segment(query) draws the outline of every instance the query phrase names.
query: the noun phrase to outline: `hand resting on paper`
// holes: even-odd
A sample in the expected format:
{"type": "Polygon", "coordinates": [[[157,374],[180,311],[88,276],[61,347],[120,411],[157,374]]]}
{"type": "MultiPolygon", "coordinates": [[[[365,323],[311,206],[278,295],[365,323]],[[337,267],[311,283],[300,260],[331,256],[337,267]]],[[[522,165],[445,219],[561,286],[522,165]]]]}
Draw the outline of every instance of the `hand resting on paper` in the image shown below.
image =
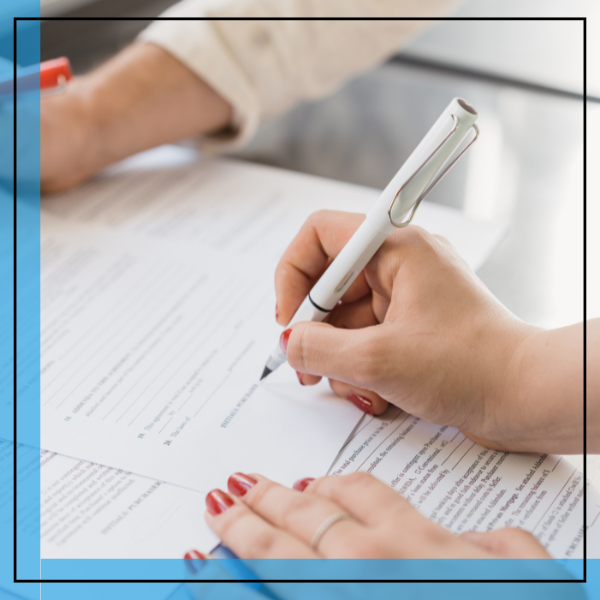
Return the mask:
{"type": "MultiPolygon", "coordinates": [[[[310,386],[327,376],[334,391],[372,415],[384,412],[388,402],[436,424],[455,426],[472,440],[498,450],[568,453],[583,453],[583,326],[579,324],[547,332],[520,321],[495,298],[446,240],[411,225],[390,236],[324,323],[299,323],[283,332],[281,343],[286,347],[288,363],[297,371],[301,384],[310,386]]],[[[338,254],[365,217],[357,214],[325,211],[312,214],[285,252],[276,270],[277,321],[284,326],[332,259],[338,254]]],[[[599,451],[600,376],[591,373],[588,379],[588,451],[599,451]]],[[[600,319],[588,322],[588,353],[599,355],[600,319]]]]}
{"type": "MultiPolygon", "coordinates": [[[[232,474],[228,482],[229,495],[221,490],[213,490],[207,497],[206,520],[225,545],[242,558],[527,558],[551,558],[531,533],[515,528],[507,528],[485,533],[467,532],[457,536],[423,516],[401,495],[371,475],[359,472],[346,476],[299,480],[291,490],[259,475],[232,474]]],[[[195,557],[205,557],[196,551],[195,557]]]]}
{"type": "MultiPolygon", "coordinates": [[[[469,438],[497,449],[545,452],[582,452],[582,420],[583,329],[582,324],[548,332],[521,322],[496,300],[448,242],[411,225],[389,237],[325,323],[298,323],[281,335],[290,365],[299,372],[300,383],[311,385],[328,376],[335,391],[371,413],[381,414],[389,402],[432,422],[459,427],[469,438]]],[[[225,544],[241,558],[547,558],[551,557],[530,532],[510,527],[484,533],[471,531],[457,536],[426,518],[396,491],[369,474],[359,472],[352,475],[300,480],[290,490],[259,475],[232,474],[227,483],[228,491],[214,490],[207,495],[206,521],[225,544]]],[[[276,274],[277,321],[284,326],[326,267],[362,222],[362,215],[326,211],[312,215],[281,258],[276,274]]],[[[598,452],[600,437],[600,375],[588,368],[588,452],[598,452]]],[[[588,322],[588,358],[599,360],[600,320],[588,322]]]]}

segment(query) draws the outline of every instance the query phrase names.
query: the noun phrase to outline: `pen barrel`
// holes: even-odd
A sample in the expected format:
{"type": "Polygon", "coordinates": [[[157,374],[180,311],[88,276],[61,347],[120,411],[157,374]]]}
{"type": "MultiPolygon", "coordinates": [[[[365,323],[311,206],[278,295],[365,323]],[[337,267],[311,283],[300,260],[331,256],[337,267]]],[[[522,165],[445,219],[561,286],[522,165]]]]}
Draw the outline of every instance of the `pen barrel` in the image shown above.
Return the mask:
{"type": "Polygon", "coordinates": [[[413,208],[415,203],[448,163],[470,131],[478,117],[477,111],[461,98],[454,98],[442,113],[384,190],[369,212],[369,218],[376,217],[381,228],[386,227],[386,218],[389,222],[391,216],[394,223],[400,224],[413,208]],[[389,215],[388,212],[396,196],[398,196],[389,215]]]}
{"type": "Polygon", "coordinates": [[[382,232],[367,219],[366,219],[332,263],[310,292],[309,297],[313,304],[327,313],[333,309],[388,236],[388,232],[382,232]]]}

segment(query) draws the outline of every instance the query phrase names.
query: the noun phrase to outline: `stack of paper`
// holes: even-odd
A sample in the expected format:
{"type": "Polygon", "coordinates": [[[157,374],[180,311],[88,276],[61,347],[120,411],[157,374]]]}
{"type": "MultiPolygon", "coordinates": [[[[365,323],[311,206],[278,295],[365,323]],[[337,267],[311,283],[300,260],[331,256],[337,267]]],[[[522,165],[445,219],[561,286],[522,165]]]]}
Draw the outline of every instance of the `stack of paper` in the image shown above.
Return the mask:
{"type": "MultiPolygon", "coordinates": [[[[365,212],[378,194],[375,190],[228,160],[198,161],[193,152],[165,147],[130,160],[79,189],[43,200],[42,239],[41,415],[42,557],[180,557],[192,547],[207,552],[218,542],[203,521],[204,496],[212,487],[224,487],[232,471],[259,472],[288,486],[300,477],[365,470],[387,482],[427,515],[457,532],[469,529],[486,530],[510,524],[533,530],[555,556],[582,556],[583,479],[579,470],[558,457],[506,455],[474,445],[455,429],[427,424],[393,407],[381,418],[366,418],[348,402],[333,395],[325,382],[314,388],[302,388],[287,365],[262,383],[258,381],[265,361],[281,330],[274,322],[273,271],[282,252],[310,213],[323,208],[365,212]]],[[[423,203],[415,223],[448,238],[475,269],[480,266],[504,234],[503,226],[472,222],[453,209],[423,203]]]]}

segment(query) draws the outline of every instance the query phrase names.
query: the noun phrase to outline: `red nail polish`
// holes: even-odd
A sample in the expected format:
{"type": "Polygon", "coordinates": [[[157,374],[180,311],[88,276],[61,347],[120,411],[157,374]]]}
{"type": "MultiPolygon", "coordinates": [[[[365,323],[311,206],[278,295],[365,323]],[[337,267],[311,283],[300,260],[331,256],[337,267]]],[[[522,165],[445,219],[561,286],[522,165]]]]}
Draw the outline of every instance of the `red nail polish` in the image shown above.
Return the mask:
{"type": "Polygon", "coordinates": [[[314,481],[314,478],[313,478],[307,477],[309,478],[304,478],[296,481],[293,485],[292,488],[295,490],[302,492],[308,486],[310,482],[314,481]]]}
{"type": "Polygon", "coordinates": [[[208,559],[208,556],[196,550],[191,550],[184,555],[184,559],[208,559]]]}
{"type": "Polygon", "coordinates": [[[302,378],[303,378],[303,374],[299,372],[296,371],[296,374],[299,381],[301,385],[305,385],[302,378]]]}
{"type": "Polygon", "coordinates": [[[233,505],[233,500],[224,492],[218,489],[215,489],[208,493],[206,500],[206,504],[207,508],[212,515],[215,516],[219,515],[233,505]]]}
{"type": "Polygon", "coordinates": [[[187,552],[184,556],[185,562],[185,566],[188,572],[192,575],[196,575],[205,565],[205,561],[208,557],[208,556],[195,550],[187,552]]]}
{"type": "Polygon", "coordinates": [[[245,495],[249,489],[251,489],[258,481],[247,475],[238,472],[233,474],[229,477],[227,485],[229,492],[236,496],[241,497],[245,495]]]}
{"type": "Polygon", "coordinates": [[[290,335],[292,330],[291,329],[287,329],[281,334],[280,339],[280,346],[283,352],[287,354],[287,348],[290,335]]]}
{"type": "Polygon", "coordinates": [[[356,406],[364,412],[372,416],[373,416],[373,408],[371,400],[362,396],[353,394],[348,396],[348,400],[352,402],[356,406]]]}

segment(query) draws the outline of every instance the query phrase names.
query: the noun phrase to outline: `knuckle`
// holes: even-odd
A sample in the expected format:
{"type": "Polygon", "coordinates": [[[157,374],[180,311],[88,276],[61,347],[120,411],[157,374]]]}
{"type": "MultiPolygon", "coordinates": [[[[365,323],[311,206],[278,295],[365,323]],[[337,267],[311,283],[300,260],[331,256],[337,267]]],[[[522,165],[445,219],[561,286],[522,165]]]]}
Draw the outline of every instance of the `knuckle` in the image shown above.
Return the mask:
{"type": "Polygon", "coordinates": [[[301,323],[294,327],[288,342],[287,355],[288,364],[294,369],[303,373],[307,373],[307,352],[305,346],[306,345],[307,329],[305,325],[301,323]]]}
{"type": "Polygon", "coordinates": [[[221,514],[213,521],[215,531],[222,539],[233,537],[235,536],[235,531],[242,525],[244,520],[248,517],[247,509],[240,505],[236,504],[221,514]]]}
{"type": "Polygon", "coordinates": [[[330,497],[333,499],[342,498],[351,492],[350,490],[358,486],[363,487],[373,480],[372,476],[363,472],[356,472],[351,474],[342,476],[328,476],[319,479],[312,482],[313,490],[318,493],[321,493],[330,497]]]}
{"type": "Polygon", "coordinates": [[[301,494],[295,494],[289,501],[286,507],[286,510],[281,513],[281,525],[285,530],[293,529],[295,524],[310,510],[310,506],[314,504],[314,496],[312,499],[309,495],[301,494]]]}
{"type": "Polygon", "coordinates": [[[381,346],[372,336],[365,337],[361,341],[358,349],[359,359],[356,363],[355,370],[355,378],[359,383],[370,384],[380,380],[381,346]]]}
{"type": "Polygon", "coordinates": [[[433,234],[433,237],[443,245],[448,246],[450,246],[451,245],[448,239],[445,237],[439,234],[433,234]]]}
{"type": "Polygon", "coordinates": [[[357,538],[352,546],[353,552],[356,558],[384,558],[389,557],[382,546],[379,542],[369,537],[357,538]]]}
{"type": "Polygon", "coordinates": [[[250,536],[246,536],[238,543],[237,548],[239,548],[240,555],[249,558],[265,558],[273,555],[272,551],[276,543],[276,536],[273,530],[269,528],[262,528],[250,536]]]}
{"type": "Polygon", "coordinates": [[[276,486],[273,482],[267,481],[261,481],[251,488],[244,497],[245,504],[251,508],[255,508],[258,507],[265,502],[265,496],[271,493],[276,486]]]}
{"type": "Polygon", "coordinates": [[[351,486],[357,485],[361,486],[366,485],[375,480],[373,476],[367,473],[359,471],[348,475],[344,478],[347,480],[346,483],[351,486]]]}
{"type": "Polygon", "coordinates": [[[427,521],[420,521],[419,535],[423,540],[426,543],[431,546],[436,547],[440,546],[454,540],[454,539],[451,533],[440,526],[427,521]]]}
{"type": "Polygon", "coordinates": [[[313,227],[326,219],[328,215],[331,211],[329,211],[324,209],[320,209],[310,214],[306,221],[306,225],[309,227],[313,227]]]}

